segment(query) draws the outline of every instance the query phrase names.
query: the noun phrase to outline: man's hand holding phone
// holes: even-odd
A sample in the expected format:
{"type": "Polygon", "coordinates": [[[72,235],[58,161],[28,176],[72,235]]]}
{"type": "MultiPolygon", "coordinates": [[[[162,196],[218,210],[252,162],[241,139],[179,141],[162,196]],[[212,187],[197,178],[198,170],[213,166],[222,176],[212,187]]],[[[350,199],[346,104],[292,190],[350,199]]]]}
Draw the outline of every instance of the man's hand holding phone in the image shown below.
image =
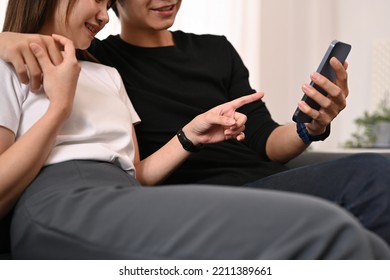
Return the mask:
{"type": "Polygon", "coordinates": [[[331,122],[346,106],[346,99],[349,93],[348,86],[348,76],[346,71],[348,66],[345,60],[351,48],[350,45],[337,41],[333,41],[330,45],[321,63],[316,72],[311,75],[311,84],[303,84],[302,88],[304,95],[297,108],[293,116],[293,120],[298,123],[304,123],[310,135],[320,135],[324,133],[331,122]]]}

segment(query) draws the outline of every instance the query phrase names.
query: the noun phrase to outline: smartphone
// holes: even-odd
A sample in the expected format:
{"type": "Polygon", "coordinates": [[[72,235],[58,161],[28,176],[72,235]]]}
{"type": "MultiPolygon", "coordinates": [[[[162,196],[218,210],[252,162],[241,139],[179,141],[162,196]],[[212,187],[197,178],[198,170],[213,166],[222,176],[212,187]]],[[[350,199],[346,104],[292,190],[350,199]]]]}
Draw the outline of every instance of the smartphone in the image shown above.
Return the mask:
{"type": "MultiPolygon", "coordinates": [[[[330,65],[329,62],[332,57],[336,57],[341,63],[344,63],[351,49],[351,45],[344,43],[340,41],[335,40],[330,43],[330,45],[323,58],[317,70],[317,72],[321,74],[331,81],[333,81],[336,79],[336,75],[334,71],[330,65]]],[[[297,108],[292,117],[293,121],[297,122],[308,123],[312,121],[312,118],[308,116],[302,112],[297,108]]],[[[312,99],[305,94],[304,93],[302,100],[306,102],[310,107],[316,110],[320,110],[320,106],[312,99]]],[[[327,94],[322,88],[312,82],[309,84],[321,93],[326,96],[327,94]]]]}

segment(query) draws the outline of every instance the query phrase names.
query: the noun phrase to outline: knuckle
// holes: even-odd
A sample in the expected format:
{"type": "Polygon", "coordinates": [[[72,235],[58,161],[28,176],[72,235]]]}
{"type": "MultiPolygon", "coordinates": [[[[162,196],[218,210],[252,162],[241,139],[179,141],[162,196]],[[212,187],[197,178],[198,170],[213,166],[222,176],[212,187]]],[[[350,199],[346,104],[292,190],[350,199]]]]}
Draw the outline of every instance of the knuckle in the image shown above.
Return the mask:
{"type": "Polygon", "coordinates": [[[30,77],[34,80],[36,80],[41,79],[42,75],[42,73],[40,71],[36,70],[31,70],[30,73],[30,77]]]}
{"type": "Polygon", "coordinates": [[[76,61],[76,63],[74,65],[74,69],[79,72],[81,71],[81,67],[79,63],[76,61]]]}
{"type": "Polygon", "coordinates": [[[338,114],[334,115],[332,118],[330,115],[325,115],[325,116],[321,122],[321,125],[325,127],[330,123],[331,123],[332,119],[336,117],[337,115],[338,114]]]}
{"type": "Polygon", "coordinates": [[[23,70],[25,71],[16,71],[17,74],[21,82],[26,83],[30,82],[29,81],[29,78],[27,72],[28,71],[23,70]]]}
{"type": "Polygon", "coordinates": [[[326,99],[324,103],[323,105],[322,103],[322,107],[327,110],[331,109],[332,107],[332,101],[328,99],[326,99]]]}
{"type": "Polygon", "coordinates": [[[347,82],[348,78],[348,73],[345,71],[341,72],[343,73],[340,77],[339,79],[343,82],[347,82]]]}
{"type": "Polygon", "coordinates": [[[22,75],[27,74],[27,70],[25,66],[23,65],[15,65],[14,67],[16,72],[18,75],[22,75]]]}
{"type": "Polygon", "coordinates": [[[346,108],[347,104],[345,99],[344,98],[340,105],[340,111],[346,108]]]}
{"type": "Polygon", "coordinates": [[[333,95],[335,98],[339,98],[339,97],[343,96],[343,93],[341,89],[339,88],[338,87],[336,91],[334,91],[333,95]]]}

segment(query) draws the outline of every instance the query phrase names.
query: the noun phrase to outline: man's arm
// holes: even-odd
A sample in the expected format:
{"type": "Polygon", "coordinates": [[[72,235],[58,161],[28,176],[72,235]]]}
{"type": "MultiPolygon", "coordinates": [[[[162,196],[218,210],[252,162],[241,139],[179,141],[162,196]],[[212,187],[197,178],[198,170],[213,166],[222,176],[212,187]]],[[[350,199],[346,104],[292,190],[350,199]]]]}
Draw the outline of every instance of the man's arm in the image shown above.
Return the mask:
{"type": "MultiPolygon", "coordinates": [[[[310,76],[314,83],[318,85],[328,93],[326,97],[308,84],[303,85],[302,91],[314,100],[321,106],[319,110],[316,110],[307,105],[303,100],[298,103],[299,109],[314,119],[309,123],[305,124],[308,133],[313,136],[321,135],[325,133],[328,126],[346,106],[346,99],[349,93],[347,80],[347,64],[343,65],[337,59],[332,58],[330,62],[336,74],[336,79],[333,83],[318,73],[314,73],[310,76]]],[[[305,150],[309,145],[304,143],[297,132],[297,128],[295,123],[291,123],[277,128],[271,133],[267,141],[266,148],[266,153],[271,160],[281,162],[286,162],[297,156],[305,150]]]]}
{"type": "Polygon", "coordinates": [[[31,83],[31,90],[35,91],[39,89],[42,83],[42,71],[36,58],[29,47],[31,43],[36,43],[45,48],[53,64],[57,65],[62,62],[62,56],[59,48],[51,36],[47,36],[36,34],[27,34],[8,32],[0,33],[0,58],[12,64],[21,82],[25,84],[31,83]]]}

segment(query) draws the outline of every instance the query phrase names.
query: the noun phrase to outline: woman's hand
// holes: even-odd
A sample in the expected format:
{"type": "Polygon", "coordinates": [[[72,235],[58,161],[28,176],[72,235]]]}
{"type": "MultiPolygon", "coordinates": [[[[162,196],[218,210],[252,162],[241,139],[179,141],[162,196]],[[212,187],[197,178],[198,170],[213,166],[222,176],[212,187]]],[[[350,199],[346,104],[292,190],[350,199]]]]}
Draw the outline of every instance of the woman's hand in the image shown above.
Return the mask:
{"type": "Polygon", "coordinates": [[[31,43],[30,46],[31,50],[35,56],[42,70],[43,86],[45,92],[50,100],[50,106],[55,107],[60,110],[64,110],[65,114],[70,114],[72,107],[76,88],[80,71],[80,66],[76,58],[74,44],[68,39],[59,35],[53,35],[53,38],[63,49],[61,53],[63,58],[62,62],[56,65],[52,62],[45,48],[36,43],[31,43]]]}
{"type": "Polygon", "coordinates": [[[247,104],[261,99],[265,95],[262,93],[255,93],[253,94],[247,95],[217,106],[202,114],[194,118],[191,122],[184,126],[183,130],[187,137],[192,141],[194,145],[215,143],[230,139],[234,139],[241,141],[245,138],[244,131],[247,118],[245,115],[236,111],[240,107],[247,104]]]}
{"type": "Polygon", "coordinates": [[[0,58],[12,64],[21,82],[25,84],[30,84],[30,87],[33,92],[37,91],[40,87],[42,82],[42,71],[40,66],[30,47],[31,43],[35,43],[38,44],[46,50],[50,57],[50,60],[56,65],[62,61],[62,57],[58,45],[52,36],[37,34],[29,34],[9,32],[2,32],[0,35],[0,58]]]}
{"type": "MultiPolygon", "coordinates": [[[[255,93],[238,98],[234,100],[215,107],[204,113],[199,115],[186,125],[182,129],[186,136],[194,145],[215,143],[230,139],[243,140],[245,136],[243,132],[247,118],[244,114],[235,111],[246,104],[259,100],[263,97],[263,93],[255,93]]],[[[191,153],[185,150],[176,136],[172,138],[169,142],[154,153],[141,161],[139,158],[138,146],[135,133],[133,137],[135,145],[136,154],[134,162],[137,178],[142,185],[154,185],[160,183],[180,165],[183,161],[189,157],[191,153]]]]}

